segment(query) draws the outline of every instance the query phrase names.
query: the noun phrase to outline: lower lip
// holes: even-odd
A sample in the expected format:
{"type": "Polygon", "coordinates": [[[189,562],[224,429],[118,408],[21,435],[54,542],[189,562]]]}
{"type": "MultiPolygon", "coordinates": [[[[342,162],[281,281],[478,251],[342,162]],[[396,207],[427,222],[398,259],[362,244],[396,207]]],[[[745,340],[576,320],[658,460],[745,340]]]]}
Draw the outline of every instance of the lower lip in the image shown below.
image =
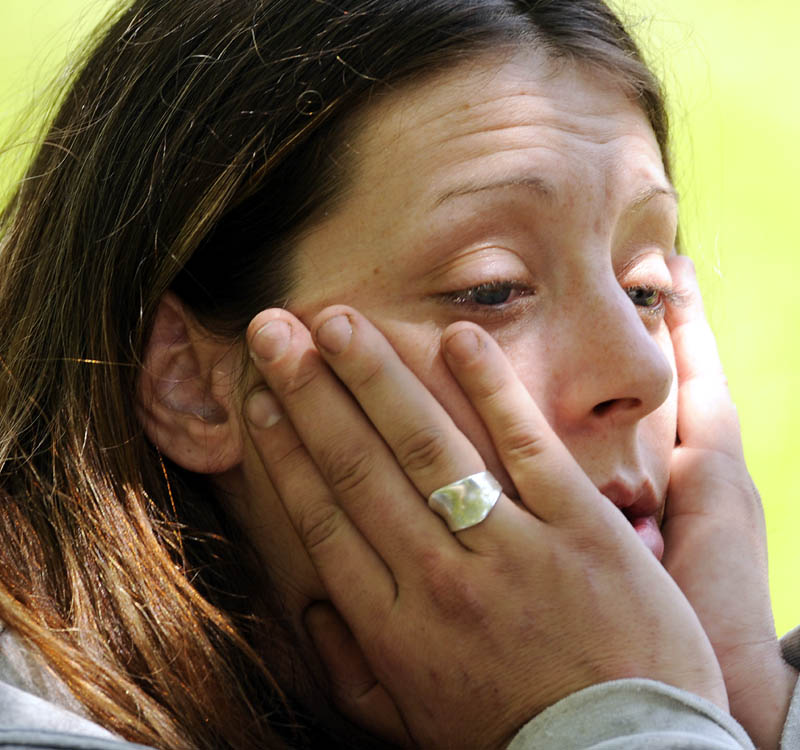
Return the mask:
{"type": "Polygon", "coordinates": [[[661,561],[664,551],[664,541],[662,536],[655,516],[635,518],[631,522],[634,529],[646,547],[653,553],[657,560],[661,561]]]}

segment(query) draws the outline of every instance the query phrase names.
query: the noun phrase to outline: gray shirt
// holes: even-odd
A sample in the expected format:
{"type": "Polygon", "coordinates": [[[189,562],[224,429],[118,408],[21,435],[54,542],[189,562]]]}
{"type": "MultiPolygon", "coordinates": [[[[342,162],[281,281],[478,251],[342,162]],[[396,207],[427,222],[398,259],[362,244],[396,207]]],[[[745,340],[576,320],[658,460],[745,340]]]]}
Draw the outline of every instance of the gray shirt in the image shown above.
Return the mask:
{"type": "MultiPolygon", "coordinates": [[[[754,746],[742,728],[726,713],[700,697],[655,681],[639,679],[628,679],[596,685],[569,696],[544,711],[524,726],[512,741],[509,750],[754,750],[754,746]]],[[[22,648],[12,635],[5,633],[0,636],[0,747],[79,750],[134,750],[143,746],[123,741],[83,716],[80,705],[45,663],[22,648]]],[[[782,737],[781,750],[800,750],[800,683],[794,694],[782,737]]],[[[783,638],[784,656],[789,663],[800,669],[800,627],[783,638]]]]}

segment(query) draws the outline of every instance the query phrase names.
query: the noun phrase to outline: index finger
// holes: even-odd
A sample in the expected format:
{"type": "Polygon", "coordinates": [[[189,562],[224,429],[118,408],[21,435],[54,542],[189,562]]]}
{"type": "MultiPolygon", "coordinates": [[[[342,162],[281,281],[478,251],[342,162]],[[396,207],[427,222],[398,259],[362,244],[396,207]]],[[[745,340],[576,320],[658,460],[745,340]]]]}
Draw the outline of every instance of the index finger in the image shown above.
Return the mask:
{"type": "MultiPolygon", "coordinates": [[[[306,326],[286,310],[269,310],[257,315],[250,324],[248,341],[254,365],[284,409],[313,465],[330,489],[330,503],[342,509],[394,573],[414,568],[412,550],[422,554],[425,549],[453,544],[452,538],[425,506],[416,488],[399,466],[388,446],[343,383],[320,355],[306,326]],[[279,353],[273,352],[271,341],[276,322],[284,333],[279,353]]],[[[290,510],[298,520],[297,512],[308,503],[289,498],[290,510]]]]}

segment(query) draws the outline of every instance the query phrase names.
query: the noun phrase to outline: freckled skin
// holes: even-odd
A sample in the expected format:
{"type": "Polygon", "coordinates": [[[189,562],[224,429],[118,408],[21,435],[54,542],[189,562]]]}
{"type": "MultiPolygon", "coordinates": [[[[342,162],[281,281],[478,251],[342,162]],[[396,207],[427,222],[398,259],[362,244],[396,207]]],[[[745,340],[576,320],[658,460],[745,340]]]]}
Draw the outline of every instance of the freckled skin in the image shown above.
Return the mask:
{"type": "MultiPolygon", "coordinates": [[[[294,290],[290,310],[307,323],[328,304],[343,303],[356,307],[382,331],[406,363],[438,399],[507,487],[509,482],[481,422],[448,371],[440,354],[440,333],[455,320],[470,319],[482,325],[496,338],[552,426],[597,486],[617,478],[637,485],[647,480],[661,499],[666,495],[669,459],[675,438],[677,404],[672,345],[662,316],[649,316],[633,304],[625,288],[671,282],[663,259],[674,251],[677,213],[653,132],[641,110],[601,74],[566,65],[554,71],[539,54],[525,51],[480,58],[412,87],[375,99],[348,146],[355,163],[355,176],[340,206],[300,240],[296,255],[294,290]],[[488,311],[454,303],[447,294],[497,280],[512,281],[530,291],[500,308],[488,311]],[[436,201],[466,183],[478,187],[506,181],[510,184],[436,201]],[[633,209],[637,195],[654,186],[663,192],[633,209]]],[[[292,559],[275,560],[297,590],[319,597],[319,584],[278,503],[271,507],[261,501],[276,537],[284,526],[292,559]]],[[[238,491],[247,494],[248,477],[243,478],[238,491]]]]}

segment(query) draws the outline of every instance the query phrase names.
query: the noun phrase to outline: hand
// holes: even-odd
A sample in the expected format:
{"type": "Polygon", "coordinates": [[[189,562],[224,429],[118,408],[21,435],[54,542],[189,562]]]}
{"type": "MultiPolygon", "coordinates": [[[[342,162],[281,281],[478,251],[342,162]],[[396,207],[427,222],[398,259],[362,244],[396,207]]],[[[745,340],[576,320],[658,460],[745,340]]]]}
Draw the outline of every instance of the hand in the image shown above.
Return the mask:
{"type": "Polygon", "coordinates": [[[664,565],[689,599],[709,636],[723,671],[732,713],[761,748],[776,748],[798,674],[783,661],[773,623],[768,584],[765,524],[760,499],[745,465],[737,415],[729,394],[712,333],[706,321],[691,261],[681,256],[669,261],[677,290],[687,297],[684,304],[671,307],[667,317],[675,348],[679,382],[678,446],[674,452],[668,501],[662,530],[665,540],[664,565]]]}
{"type": "Polygon", "coordinates": [[[313,610],[308,623],[336,685],[361,683],[362,701],[346,689],[338,694],[342,710],[355,720],[399,742],[435,747],[500,747],[531,717],[569,694],[599,682],[635,676],[661,680],[727,706],[721,675],[708,640],[686,599],[614,506],[600,495],[547,424],[494,340],[477,326],[459,322],[443,335],[443,349],[451,370],[483,420],[520,495],[519,506],[503,495],[484,523],[453,535],[424,501],[434,489],[485,468],[476,450],[373,326],[350,307],[323,310],[312,325],[317,345],[303,325],[284,310],[271,310],[258,315],[248,330],[251,353],[272,394],[261,392],[249,402],[250,436],[343,623],[329,609],[313,610]],[[277,397],[289,419],[260,421],[258,400],[277,397]],[[277,319],[291,326],[290,342],[277,356],[268,339],[277,319]]]}

